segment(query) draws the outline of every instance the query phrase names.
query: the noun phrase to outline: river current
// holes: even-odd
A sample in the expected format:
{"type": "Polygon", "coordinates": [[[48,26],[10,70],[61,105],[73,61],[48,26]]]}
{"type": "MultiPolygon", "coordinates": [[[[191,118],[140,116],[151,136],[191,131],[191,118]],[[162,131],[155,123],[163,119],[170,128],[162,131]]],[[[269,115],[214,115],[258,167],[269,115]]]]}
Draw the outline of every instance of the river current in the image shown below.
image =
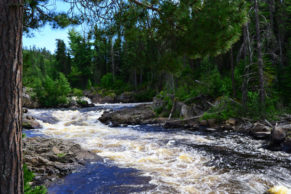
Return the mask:
{"type": "Polygon", "coordinates": [[[49,193],[141,193],[251,193],[263,193],[274,185],[281,185],[291,188],[291,154],[270,151],[264,148],[265,144],[264,140],[255,140],[244,135],[224,131],[212,132],[190,131],[178,129],[165,129],[161,127],[150,125],[141,125],[121,127],[112,127],[102,124],[98,119],[106,109],[117,109],[134,106],[137,104],[113,104],[109,105],[98,105],[94,107],[75,110],[65,109],[29,109],[29,114],[33,115],[41,124],[43,128],[27,133],[31,136],[38,135],[55,138],[70,140],[80,144],[84,148],[94,152],[103,158],[103,162],[89,164],[84,168],[68,176],[61,182],[50,187],[49,193]]]}

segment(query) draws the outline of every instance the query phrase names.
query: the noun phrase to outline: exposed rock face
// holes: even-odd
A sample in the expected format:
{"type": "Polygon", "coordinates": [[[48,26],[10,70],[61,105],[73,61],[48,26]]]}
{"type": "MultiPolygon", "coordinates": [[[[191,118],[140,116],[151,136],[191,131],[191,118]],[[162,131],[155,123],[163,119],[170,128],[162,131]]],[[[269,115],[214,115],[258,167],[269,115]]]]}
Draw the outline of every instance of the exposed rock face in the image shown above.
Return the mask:
{"type": "Polygon", "coordinates": [[[72,96],[73,97],[69,97],[69,103],[68,107],[71,108],[80,108],[89,107],[93,107],[94,105],[89,98],[84,96],[80,97],[72,96]]]}
{"type": "Polygon", "coordinates": [[[291,153],[291,132],[290,130],[288,134],[287,132],[287,136],[282,145],[284,147],[281,149],[284,149],[282,150],[290,153],[291,153]]]}
{"type": "Polygon", "coordinates": [[[250,128],[250,135],[254,136],[256,138],[260,139],[264,139],[270,136],[271,134],[272,128],[268,126],[267,126],[264,124],[257,122],[253,124],[252,128],[250,128]]]}
{"type": "Polygon", "coordinates": [[[193,117],[195,113],[193,113],[192,108],[192,107],[185,104],[183,104],[181,108],[180,115],[182,117],[186,119],[193,117]]]}
{"type": "Polygon", "coordinates": [[[133,92],[123,92],[123,93],[118,96],[117,96],[116,100],[117,102],[126,103],[135,102],[136,100],[133,92]]]}
{"type": "Polygon", "coordinates": [[[24,86],[22,96],[22,103],[23,107],[30,108],[39,108],[40,106],[36,99],[33,100],[30,94],[33,92],[31,88],[25,88],[24,86]]]}
{"type": "Polygon", "coordinates": [[[286,137],[287,133],[286,135],[287,129],[284,128],[284,126],[275,126],[273,130],[272,129],[271,140],[274,143],[280,143],[284,141],[286,137]]]}
{"type": "Polygon", "coordinates": [[[271,138],[270,147],[271,147],[276,150],[282,150],[287,152],[291,152],[291,124],[282,124],[280,125],[276,125],[272,131],[271,138]]]}
{"type": "Polygon", "coordinates": [[[114,95],[103,96],[97,93],[96,94],[90,93],[91,94],[87,95],[92,101],[92,103],[115,103],[116,101],[116,96],[114,95]]]}
{"type": "Polygon", "coordinates": [[[136,102],[136,100],[135,96],[133,92],[123,92],[122,94],[118,95],[117,95],[113,93],[109,95],[102,95],[97,92],[95,92],[85,91],[84,94],[91,99],[93,103],[131,103],[136,102]]]}
{"type": "Polygon", "coordinates": [[[144,121],[155,118],[155,113],[152,108],[151,105],[141,105],[131,108],[124,109],[113,112],[106,112],[98,119],[102,122],[106,124],[111,124],[114,126],[118,126],[122,124],[140,124],[144,123],[144,121]]]}
{"type": "Polygon", "coordinates": [[[200,128],[199,127],[199,120],[196,116],[196,118],[193,118],[181,120],[171,120],[167,121],[164,125],[165,128],[182,128],[193,129],[191,130],[196,129],[200,128]]]}
{"type": "Polygon", "coordinates": [[[29,169],[35,173],[34,185],[43,185],[48,186],[51,182],[55,181],[60,178],[69,174],[73,171],[79,168],[87,162],[90,161],[102,160],[96,154],[85,150],[81,148],[81,146],[72,142],[56,139],[49,139],[38,137],[32,138],[23,138],[23,144],[24,162],[28,167],[29,169]]]}
{"type": "Polygon", "coordinates": [[[23,115],[22,124],[23,128],[26,129],[34,129],[41,128],[41,127],[40,123],[35,120],[32,116],[27,115],[23,115]]]}

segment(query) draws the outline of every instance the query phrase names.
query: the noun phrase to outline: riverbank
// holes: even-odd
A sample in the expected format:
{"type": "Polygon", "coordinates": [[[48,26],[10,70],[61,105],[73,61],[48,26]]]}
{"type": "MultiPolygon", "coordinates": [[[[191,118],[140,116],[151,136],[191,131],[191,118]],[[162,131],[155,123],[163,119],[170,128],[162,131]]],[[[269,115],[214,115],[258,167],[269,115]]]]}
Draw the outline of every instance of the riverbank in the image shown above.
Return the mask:
{"type": "Polygon", "coordinates": [[[98,119],[103,123],[114,127],[130,125],[136,125],[153,124],[161,126],[167,128],[175,128],[186,129],[194,131],[205,131],[209,132],[218,131],[232,131],[242,133],[250,136],[256,139],[261,139],[266,140],[268,144],[267,148],[271,150],[278,151],[282,150],[283,151],[291,153],[291,115],[283,115],[280,120],[270,122],[266,120],[253,121],[249,119],[245,118],[230,118],[224,121],[213,119],[206,119],[208,120],[201,119],[201,115],[189,117],[187,119],[158,117],[154,110],[155,105],[146,104],[148,105],[142,105],[121,109],[122,110],[104,112],[102,116],[98,119]]]}
{"type": "Polygon", "coordinates": [[[201,193],[217,191],[228,192],[235,190],[241,193],[262,193],[275,185],[283,185],[290,188],[290,155],[283,152],[274,152],[264,149],[265,140],[255,140],[239,133],[223,130],[208,131],[204,130],[191,130],[183,128],[169,129],[160,126],[159,122],[155,121],[156,124],[128,125],[121,124],[117,127],[102,124],[98,119],[107,113],[127,111],[127,118],[143,120],[151,120],[151,113],[141,114],[140,111],[146,111],[153,105],[123,104],[110,104],[108,105],[99,105],[95,107],[78,109],[29,109],[27,113],[40,123],[42,129],[29,130],[29,135],[38,135],[51,138],[58,138],[63,141],[71,141],[92,152],[102,157],[103,161],[83,166],[81,164],[73,173],[58,181],[47,189],[52,192],[69,193],[73,191],[81,191],[85,189],[86,193],[96,193],[96,191],[117,191],[117,190],[137,192],[141,191],[175,193],[201,193]],[[131,112],[133,117],[129,116],[131,112]]]}
{"type": "Polygon", "coordinates": [[[25,137],[23,140],[23,146],[24,162],[27,166],[29,170],[33,172],[35,175],[33,182],[33,186],[38,185],[43,185],[47,187],[51,184],[79,169],[91,162],[103,161],[103,159],[92,152],[82,149],[80,145],[73,142],[60,139],[39,137],[35,137],[31,138],[25,137]]]}

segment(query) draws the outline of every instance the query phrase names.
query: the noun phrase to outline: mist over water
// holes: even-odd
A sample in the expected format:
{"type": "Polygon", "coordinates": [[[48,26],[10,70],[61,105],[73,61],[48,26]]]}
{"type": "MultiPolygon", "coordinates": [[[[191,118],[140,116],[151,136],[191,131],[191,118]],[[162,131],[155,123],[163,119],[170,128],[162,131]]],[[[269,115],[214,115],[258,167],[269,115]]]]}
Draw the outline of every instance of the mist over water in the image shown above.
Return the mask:
{"type": "Polygon", "coordinates": [[[110,192],[109,188],[118,190],[111,190],[114,194],[119,191],[124,193],[135,192],[160,193],[263,193],[273,185],[282,185],[291,188],[291,155],[283,152],[274,152],[264,149],[264,141],[260,141],[238,134],[226,132],[214,132],[210,133],[165,129],[161,127],[146,125],[142,125],[114,128],[102,124],[98,119],[106,109],[117,109],[133,105],[105,105],[84,109],[75,110],[61,109],[50,109],[28,110],[44,127],[29,135],[43,135],[50,137],[71,140],[78,143],[84,148],[92,151],[105,159],[103,164],[91,164],[79,172],[68,176],[62,184],[56,185],[49,191],[56,193],[69,193],[68,188],[74,189],[76,193],[86,190],[86,184],[88,193],[110,192]]]}

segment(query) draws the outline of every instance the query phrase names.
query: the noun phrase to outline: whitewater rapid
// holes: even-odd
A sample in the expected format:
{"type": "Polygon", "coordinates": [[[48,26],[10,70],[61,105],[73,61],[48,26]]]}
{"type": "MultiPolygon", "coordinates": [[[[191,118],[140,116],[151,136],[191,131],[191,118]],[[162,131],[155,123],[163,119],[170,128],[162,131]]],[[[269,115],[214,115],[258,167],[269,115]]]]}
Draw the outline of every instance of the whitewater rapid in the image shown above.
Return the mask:
{"type": "MultiPolygon", "coordinates": [[[[149,193],[263,193],[269,188],[274,185],[282,185],[291,188],[291,155],[283,152],[272,152],[263,148],[264,142],[256,140],[237,134],[222,132],[210,134],[212,133],[193,132],[182,130],[167,130],[160,127],[147,125],[143,126],[138,125],[134,126],[120,127],[113,128],[101,123],[98,119],[106,109],[114,107],[114,105],[104,105],[93,108],[75,110],[63,109],[39,109],[29,110],[29,114],[33,115],[44,128],[34,131],[48,137],[70,140],[78,143],[84,148],[94,152],[103,158],[105,163],[111,164],[123,168],[133,168],[139,170],[143,176],[147,176],[151,178],[150,183],[156,186],[150,190],[145,192],[149,193]]],[[[116,105],[115,108],[121,108],[127,105],[116,105]]]]}

